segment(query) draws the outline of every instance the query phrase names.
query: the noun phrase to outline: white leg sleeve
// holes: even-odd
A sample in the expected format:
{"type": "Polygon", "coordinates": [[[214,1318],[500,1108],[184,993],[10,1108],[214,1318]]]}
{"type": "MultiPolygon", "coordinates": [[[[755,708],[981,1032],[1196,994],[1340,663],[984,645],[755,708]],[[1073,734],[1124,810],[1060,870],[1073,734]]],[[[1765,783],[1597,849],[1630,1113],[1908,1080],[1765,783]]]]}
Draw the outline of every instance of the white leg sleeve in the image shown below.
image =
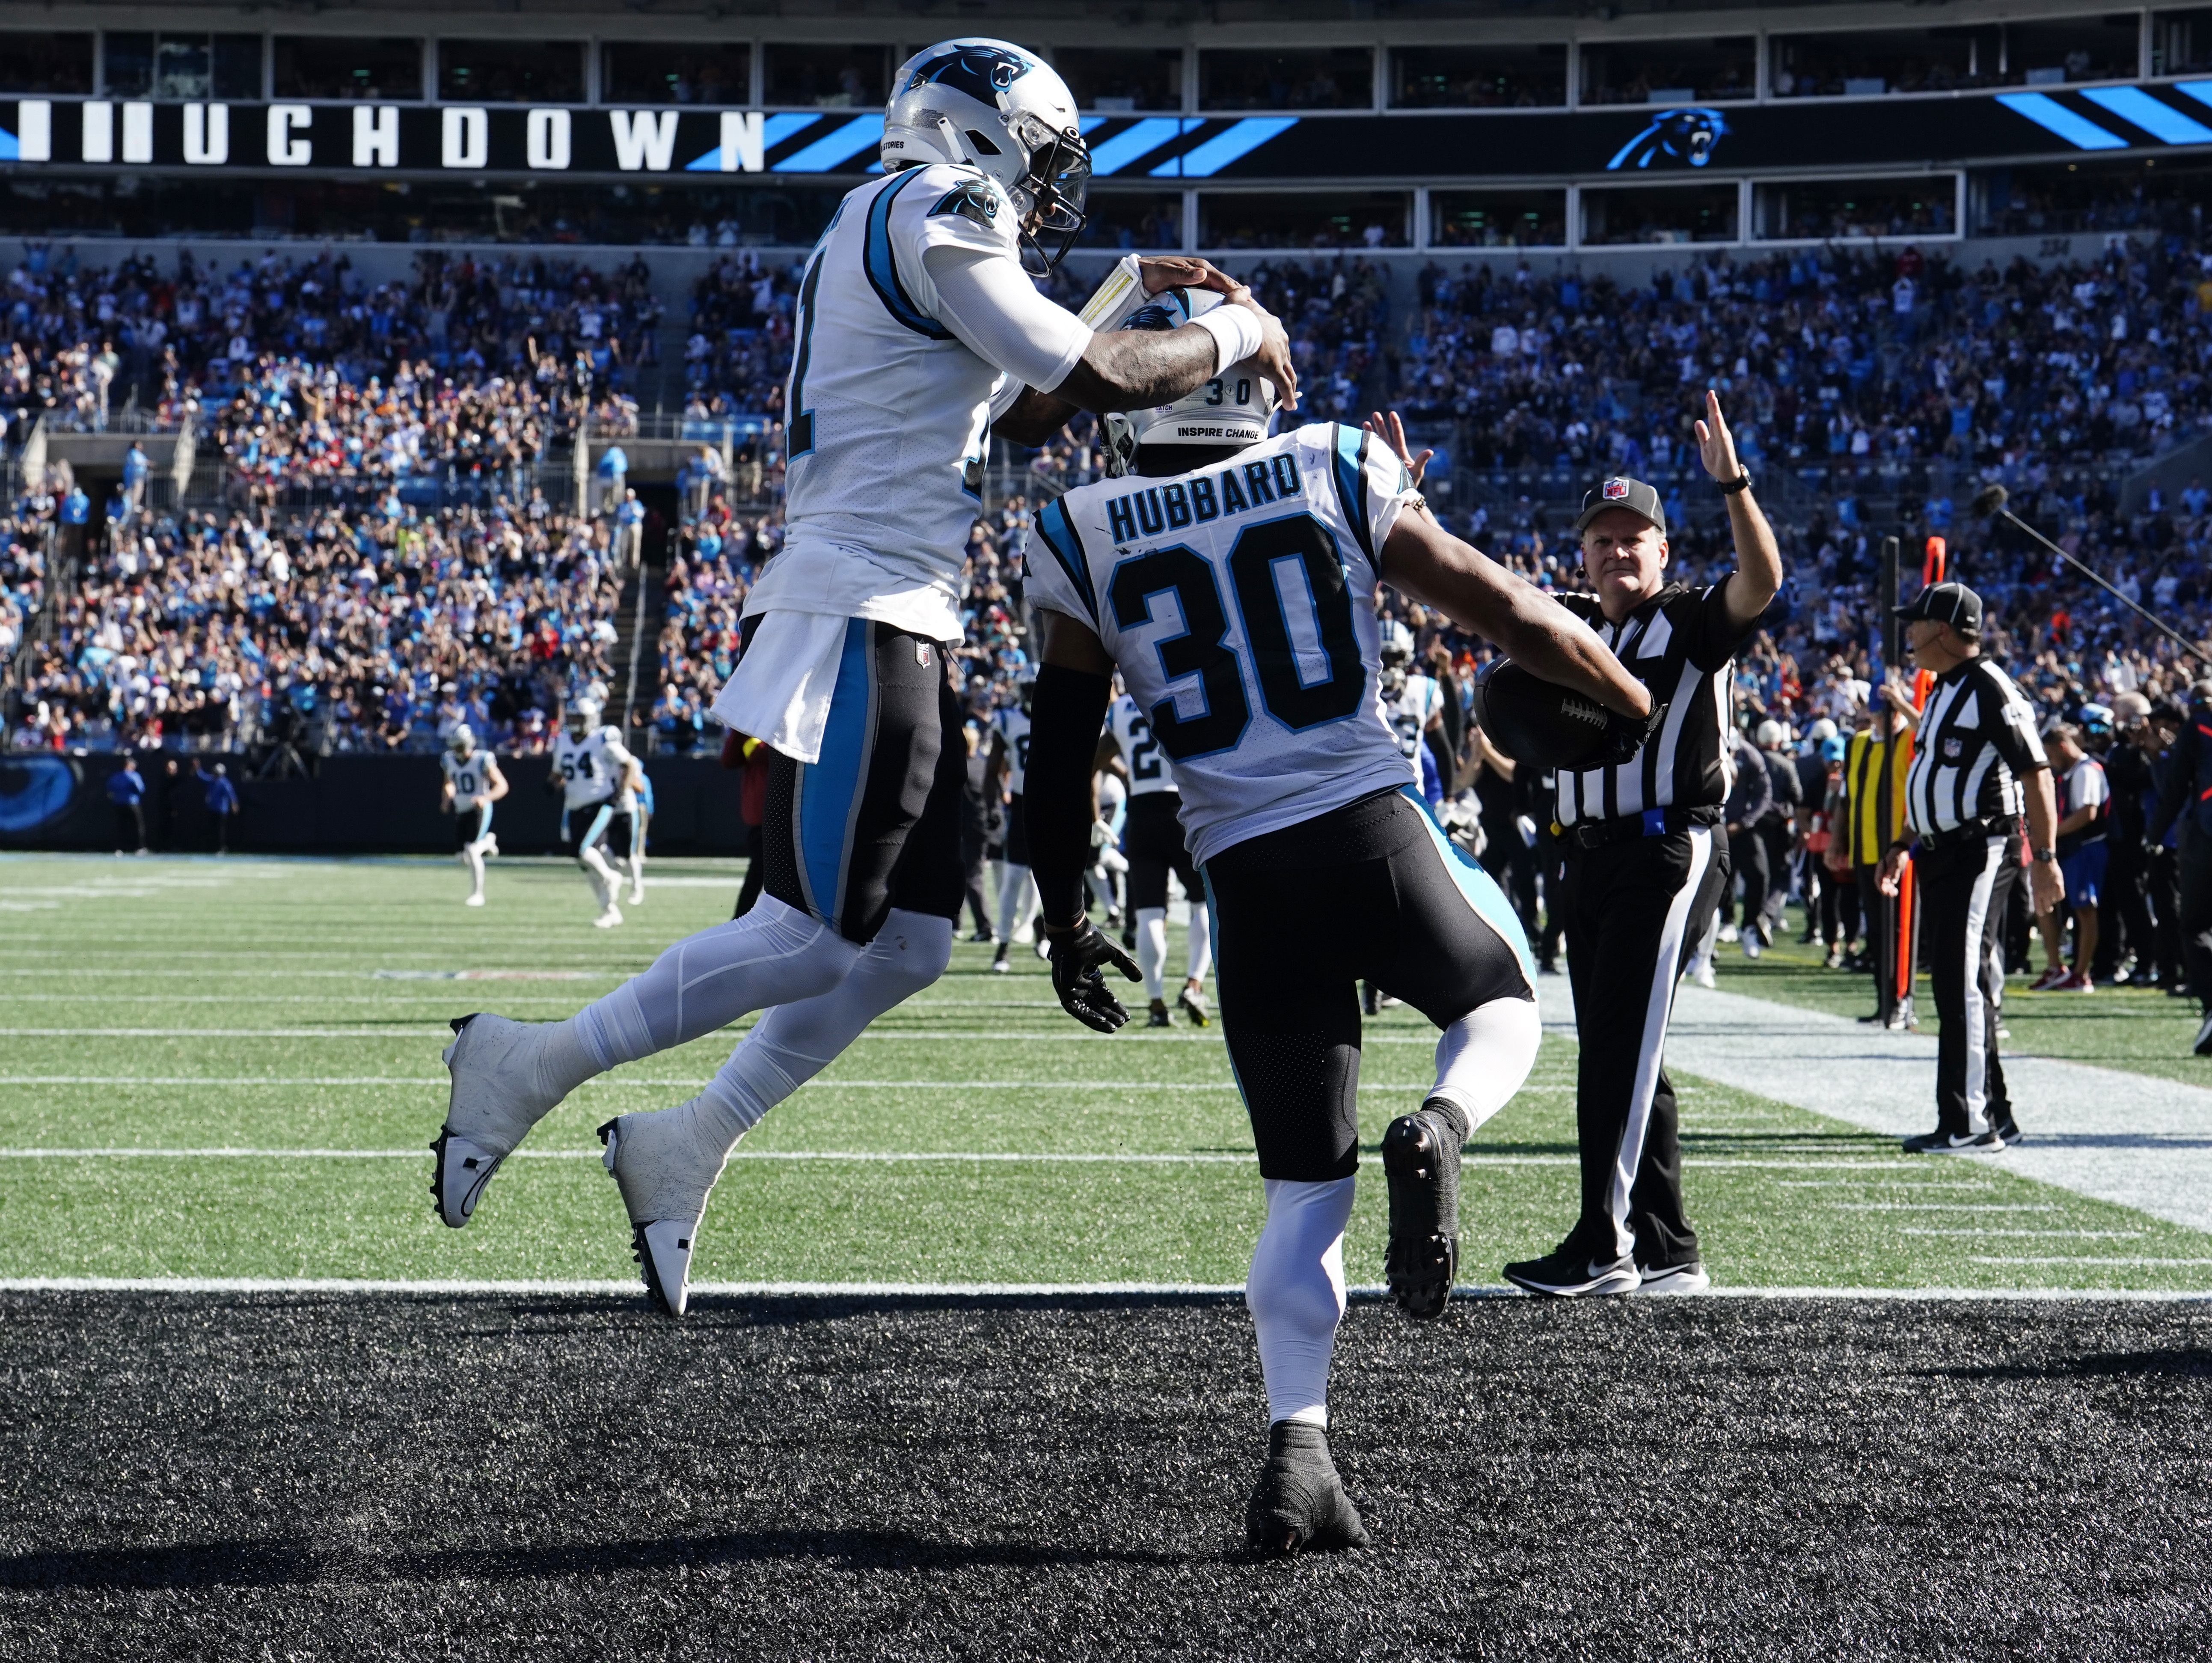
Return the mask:
{"type": "Polygon", "coordinates": [[[1327,1383],[1336,1332],[1346,1302],[1341,1246],[1352,1205],[1355,1179],[1349,1177],[1324,1183],[1264,1179],[1267,1218],[1251,1263],[1247,1290],[1247,1305],[1254,1319],[1271,1422],[1293,1419],[1326,1427],[1327,1383]]]}
{"type": "Polygon", "coordinates": [[[1109,912],[1116,910],[1110,879],[1101,867],[1095,866],[1086,870],[1086,880],[1091,895],[1103,910],[1109,912]]]}
{"type": "Polygon", "coordinates": [[[1167,948],[1164,910],[1158,908],[1144,908],[1137,912],[1137,955],[1148,1000],[1163,999],[1163,976],[1167,948]]]}
{"type": "Polygon", "coordinates": [[[1496,1113],[1519,1089],[1530,1071],[1540,1042],[1541,1023],[1534,1001],[1505,997],[1484,1004],[1444,1029],[1436,1047],[1436,1084],[1428,1096],[1447,1100],[1466,1118],[1470,1133],[1496,1113]]]}
{"type": "Polygon", "coordinates": [[[837,986],[804,1002],[779,1004],[762,1018],[694,1103],[704,1140],[726,1150],[777,1104],[784,1100],[845,1050],[874,1019],[935,982],[950,962],[954,927],[946,918],[892,909],[881,931],[837,986]]]}
{"type": "Polygon", "coordinates": [[[1029,884],[1030,873],[1028,867],[1006,862],[1000,863],[1000,878],[998,896],[996,941],[1000,943],[1010,942],[1017,933],[1021,921],[1015,914],[1024,898],[1023,890],[1029,884]]]}
{"type": "Polygon", "coordinates": [[[611,902],[619,887],[619,879],[607,863],[599,848],[595,844],[583,849],[579,856],[579,862],[593,887],[603,909],[611,902]]]}
{"type": "Polygon", "coordinates": [[[1188,929],[1188,976],[1191,980],[1204,981],[1211,967],[1210,942],[1210,914],[1202,897],[1194,899],[1190,904],[1190,917],[1188,929]]]}
{"type": "Polygon", "coordinates": [[[472,893],[481,895],[483,891],[485,870],[483,859],[479,844],[471,842],[461,850],[460,857],[471,877],[472,893]]]}
{"type": "Polygon", "coordinates": [[[861,950],[814,917],[764,893],[744,917],[708,929],[670,947],[647,970],[579,1012],[569,1022],[602,1071],[718,1030],[743,1014],[771,1004],[811,999],[842,982],[861,950]]]}

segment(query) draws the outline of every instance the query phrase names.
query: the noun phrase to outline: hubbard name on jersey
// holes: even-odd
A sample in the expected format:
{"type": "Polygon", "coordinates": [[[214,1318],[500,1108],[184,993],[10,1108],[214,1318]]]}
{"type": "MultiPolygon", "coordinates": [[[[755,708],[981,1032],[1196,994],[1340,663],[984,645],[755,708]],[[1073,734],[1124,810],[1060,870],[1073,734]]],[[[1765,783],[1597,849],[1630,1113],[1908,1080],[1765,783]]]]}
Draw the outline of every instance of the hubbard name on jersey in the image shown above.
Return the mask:
{"type": "MultiPolygon", "coordinates": [[[[595,729],[579,740],[564,732],[556,740],[554,754],[556,769],[564,783],[564,808],[571,810],[602,802],[613,796],[626,777],[631,755],[622,744],[617,729],[610,726],[595,729]]],[[[628,812],[627,802],[617,804],[618,811],[628,812]]]]}
{"type": "Polygon", "coordinates": [[[1251,837],[1310,819],[1376,791],[1416,783],[1380,696],[1379,637],[1375,609],[1379,554],[1412,488],[1400,460],[1361,430],[1334,423],[1306,427],[1240,451],[1232,460],[1171,478],[1121,478],[1077,489],[1041,513],[1026,557],[1030,601],[1091,624],[1119,665],[1131,697],[1173,764],[1188,845],[1199,863],[1251,837]]]}

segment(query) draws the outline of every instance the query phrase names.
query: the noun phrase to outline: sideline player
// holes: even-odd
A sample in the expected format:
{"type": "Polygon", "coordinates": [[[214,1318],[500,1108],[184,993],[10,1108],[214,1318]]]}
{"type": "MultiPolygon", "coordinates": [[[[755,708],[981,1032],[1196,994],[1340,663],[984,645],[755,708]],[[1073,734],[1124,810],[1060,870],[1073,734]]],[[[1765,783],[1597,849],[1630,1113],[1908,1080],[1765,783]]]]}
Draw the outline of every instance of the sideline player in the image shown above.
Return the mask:
{"type": "MultiPolygon", "coordinates": [[[[1359,1545],[1366,1532],[1340,1484],[1325,1439],[1327,1373],[1345,1301],[1342,1246],[1358,1159],[1359,979],[1374,978],[1437,1024],[1435,1083],[1416,1111],[1393,1120],[1382,1141],[1390,1198],[1389,1288],[1408,1316],[1436,1317],[1448,1301],[1457,1259],[1456,1187],[1461,1143],[1519,1088],[1540,1044],[1534,967],[1519,921],[1497,885],[1451,845],[1421,800],[1382,700],[1375,591],[1385,582],[1490,637],[1533,671],[1607,705],[1617,752],[1628,755],[1649,728],[1651,698],[1585,624],[1538,590],[1440,530],[1400,457],[1358,429],[1324,423],[1267,438],[1273,392],[1255,366],[1238,364],[1199,396],[1131,418],[1134,474],[1077,489],[1041,512],[1025,560],[1029,600],[1049,622],[1036,699],[1028,809],[1056,990],[1072,1015],[1105,1033],[1127,1020],[1098,972],[1109,966],[1133,981],[1138,967],[1083,915],[1091,765],[1115,666],[1176,772],[1184,831],[1206,875],[1218,941],[1220,1009],[1232,1067],[1252,1123],[1268,1213],[1247,1281],[1271,1419],[1267,1461],[1247,1510],[1248,1543],[1263,1552],[1359,1545]]],[[[1199,294],[1140,311],[1130,326],[1163,328],[1214,298],[1199,294]]]]}
{"type": "Polygon", "coordinates": [[[1035,683],[1034,673],[1025,668],[1017,674],[1014,684],[1016,703],[996,710],[993,716],[994,735],[988,777],[1002,783],[1006,794],[1004,856],[998,900],[994,954],[990,968],[994,973],[1010,973],[1009,947],[1035,917],[1036,891],[1030,878],[1023,801],[1030,731],[1030,706],[1035,683]]]}
{"type": "Polygon", "coordinates": [[[648,825],[654,808],[653,788],[641,761],[634,761],[632,779],[634,801],[629,853],[628,862],[630,881],[629,904],[633,906],[641,905],[645,899],[644,875],[648,825]]]}
{"type": "Polygon", "coordinates": [[[444,777],[441,793],[441,811],[456,814],[459,856],[471,877],[471,891],[464,905],[473,907],[484,905],[485,859],[498,855],[497,839],[492,830],[493,805],[507,794],[508,784],[490,752],[477,748],[472,728],[463,722],[453,727],[441,761],[444,777]]]}
{"type": "Polygon", "coordinates": [[[1106,732],[1130,782],[1121,847],[1128,864],[1127,906],[1134,933],[1136,955],[1149,1003],[1147,1026],[1162,1029],[1173,1025],[1164,996],[1168,880],[1171,871],[1178,877],[1189,904],[1186,981],[1176,1003],[1202,1028],[1208,1021],[1203,984],[1211,963],[1211,923],[1196,868],[1187,847],[1173,764],[1154,735],[1151,719],[1126,691],[1109,708],[1106,732]]]}
{"type": "Polygon", "coordinates": [[[592,884],[601,910],[593,921],[596,928],[613,928],[623,922],[617,903],[622,880],[603,853],[605,846],[627,851],[631,846],[635,759],[622,744],[617,729],[601,723],[602,707],[593,699],[583,698],[570,708],[563,731],[556,740],[549,786],[565,794],[561,830],[562,844],[592,884]]]}
{"type": "Polygon", "coordinates": [[[530,1026],[483,1014],[463,1020],[446,1057],[453,1081],[432,1182],[446,1223],[465,1225],[495,1168],[536,1122],[584,1081],[775,1004],[699,1095],[672,1109],[623,1117],[601,1128],[648,1289],[672,1315],[683,1313],[690,1257],[710,1190],[737,1138],[887,1010],[943,973],[963,890],[957,832],[966,747],[942,643],[960,640],[960,579],[990,425],[1022,442],[1042,442],[1079,407],[1101,411],[1166,404],[1253,356],[1290,377],[1286,334],[1244,289],[1200,259],[1164,256],[1115,268],[1121,285],[1093,298],[1102,326],[1170,283],[1202,284],[1229,296],[1215,315],[1163,335],[1098,331],[1039,294],[1029,272],[1048,271],[1082,228],[1090,164],[1072,94],[1042,62],[1004,42],[963,38],[927,48],[900,68],[884,119],[882,175],[848,192],[803,268],[787,388],[787,543],[748,595],[740,663],[714,704],[718,720],[771,747],[763,829],[764,894],[744,916],[674,943],[650,968],[566,1021],[530,1026]]]}

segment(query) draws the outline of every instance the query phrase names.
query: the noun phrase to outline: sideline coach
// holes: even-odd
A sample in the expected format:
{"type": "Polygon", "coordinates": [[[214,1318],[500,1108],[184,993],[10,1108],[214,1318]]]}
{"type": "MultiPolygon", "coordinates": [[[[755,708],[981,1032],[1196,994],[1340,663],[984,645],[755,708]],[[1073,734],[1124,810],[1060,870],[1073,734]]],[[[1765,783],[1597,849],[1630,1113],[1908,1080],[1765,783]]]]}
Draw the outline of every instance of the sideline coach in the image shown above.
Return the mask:
{"type": "Polygon", "coordinates": [[[1708,391],[1697,430],[1702,461],[1724,494],[1739,565],[1722,583],[1698,588],[1667,581],[1666,522],[1656,490],[1640,480],[1610,478],[1588,497],[1579,521],[1584,574],[1596,594],[1560,596],[1647,685],[1664,720],[1640,752],[1625,764],[1557,774],[1555,815],[1566,856],[1566,935],[1579,1033],[1577,1118],[1582,1183],[1580,1220],[1552,1254],[1504,1267],[1506,1277],[1532,1292],[1559,1295],[1698,1292],[1709,1282],[1682,1203],[1675,1100],[1662,1061],[1676,981],[1712,917],[1729,872],[1727,844],[1715,833],[1734,776],[1727,736],[1734,660],[1780,588],[1783,569],[1774,534],[1755,503],[1716,395],[1708,391]]]}
{"type": "MultiPolygon", "coordinates": [[[[1908,622],[1908,641],[1917,665],[1937,677],[1917,722],[1906,795],[1909,829],[1884,855],[1879,882],[1885,895],[1897,892],[1904,855],[1915,845],[1923,933],[1940,1023],[1936,1130],[1903,1141],[1907,1154],[1995,1153],[2020,1138],[1999,1062],[1997,1031],[2003,976],[1996,952],[2008,899],[2021,868],[2020,819],[2024,808],[2029,826],[2031,900],[2038,917],[2057,907],[2065,892],[2055,851],[2057,817],[2051,776],[2031,705],[2003,671],[1981,655],[1982,601],[1960,582],[1931,584],[1896,612],[1908,622]]],[[[1891,703],[1911,717],[1910,699],[1893,671],[1891,703]]]]}

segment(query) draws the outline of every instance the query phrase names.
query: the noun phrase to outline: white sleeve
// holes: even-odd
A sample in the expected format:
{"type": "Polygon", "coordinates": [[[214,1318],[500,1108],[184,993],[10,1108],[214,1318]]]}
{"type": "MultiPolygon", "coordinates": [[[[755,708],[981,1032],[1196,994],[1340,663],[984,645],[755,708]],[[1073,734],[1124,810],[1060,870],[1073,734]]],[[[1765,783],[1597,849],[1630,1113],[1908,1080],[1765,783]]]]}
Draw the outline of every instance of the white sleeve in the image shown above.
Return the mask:
{"type": "Polygon", "coordinates": [[[1093,332],[1076,317],[1038,293],[1016,259],[1002,252],[985,253],[970,247],[939,243],[925,250],[924,266],[936,293],[935,318],[974,352],[1023,385],[1048,391],[1057,387],[1082,357],[1093,332]]]}
{"type": "Polygon", "coordinates": [[[635,758],[617,738],[612,736],[612,730],[608,730],[608,736],[602,740],[602,752],[617,769],[627,768],[635,758]]]}

